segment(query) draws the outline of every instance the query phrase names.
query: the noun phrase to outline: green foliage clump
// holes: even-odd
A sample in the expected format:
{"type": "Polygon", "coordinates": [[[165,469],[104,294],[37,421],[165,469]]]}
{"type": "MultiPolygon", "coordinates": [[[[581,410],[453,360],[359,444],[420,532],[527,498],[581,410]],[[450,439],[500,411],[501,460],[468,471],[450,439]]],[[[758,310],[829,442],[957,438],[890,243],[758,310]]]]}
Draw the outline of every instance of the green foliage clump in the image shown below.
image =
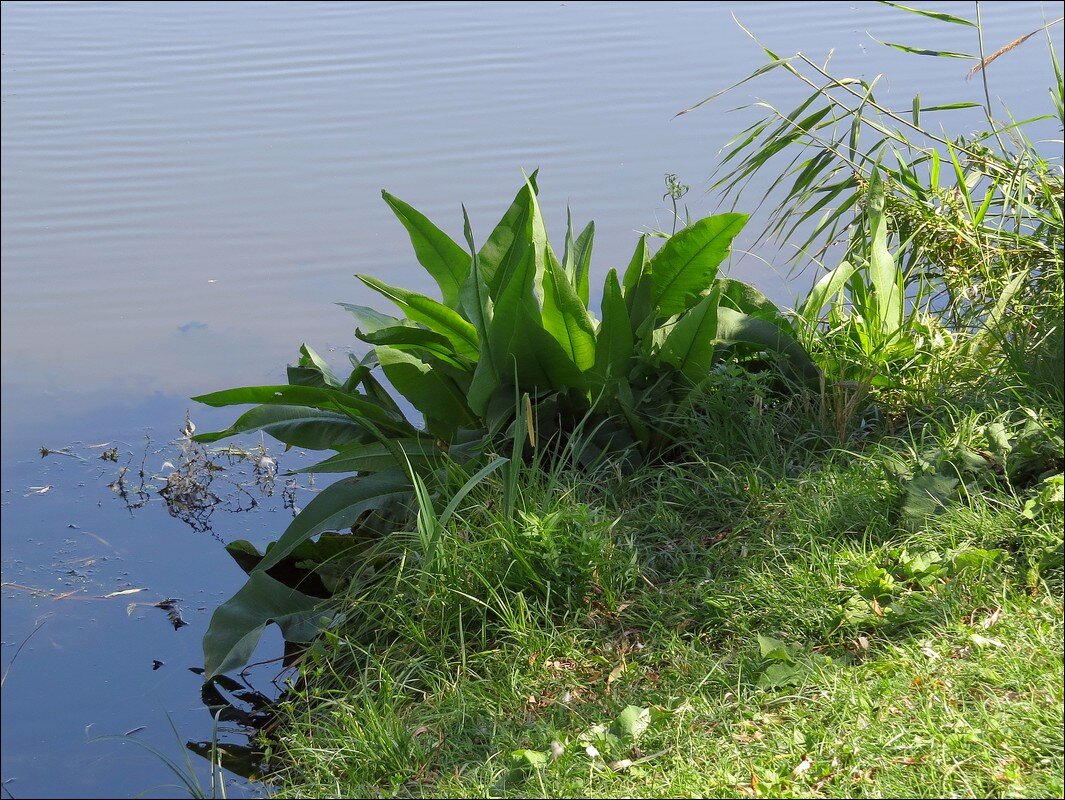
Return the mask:
{"type": "MultiPolygon", "coordinates": [[[[441,301],[362,275],[359,280],[394,303],[403,315],[394,318],[367,307],[343,304],[359,322],[355,335],[372,347],[343,382],[315,352],[304,345],[298,364],[288,369],[289,384],[228,390],[195,398],[212,406],[259,403],[224,431],[198,435],[200,442],[261,429],[288,445],[336,452],[304,472],[357,473],[325,488],[262,555],[245,553],[240,560],[251,572],[250,586],[218,610],[204,644],[209,677],[245,663],[266,624],[278,622],[289,637],[303,642],[322,619],[321,606],[306,595],[309,586],[335,590],[338,576],[361,584],[380,578],[383,564],[404,556],[381,535],[401,526],[415,504],[423,511],[433,501],[421,477],[467,464],[472,469],[510,441],[511,474],[531,451],[565,452],[580,431],[581,450],[570,450],[584,466],[614,458],[633,466],[664,453],[685,427],[679,410],[711,379],[713,368],[726,358],[763,368],[768,357],[795,383],[817,384],[820,374],[782,313],[753,287],[717,275],[747,217],[726,213],[693,221],[651,254],[644,236],[622,276],[610,269],[604,282],[599,319],[590,310],[589,276],[594,227],[591,223],[577,236],[569,224],[561,259],[548,242],[533,173],[479,250],[466,217],[466,250],[411,206],[386,192],[383,197],[409,233],[417,260],[439,285],[441,301]],[[318,571],[307,543],[314,537],[351,528],[353,537],[327,537],[331,550],[318,571]],[[374,372],[379,365],[389,385],[422,416],[422,426],[409,419],[374,372]],[[295,574],[300,584],[284,587],[284,576],[295,574]],[[306,565],[320,575],[307,582],[306,565]],[[284,602],[261,602],[267,594],[284,602]],[[293,574],[294,560],[305,567],[293,574]]],[[[559,518],[526,519],[524,536],[540,555],[536,564],[519,563],[509,578],[555,574],[562,584],[579,577],[567,553],[575,545],[592,549],[595,543],[559,518]]],[[[421,529],[424,558],[436,559],[435,531],[421,529]]],[[[505,464],[498,460],[485,464],[476,481],[505,464]]],[[[578,553],[580,564],[590,563],[593,551],[578,553]]]]}

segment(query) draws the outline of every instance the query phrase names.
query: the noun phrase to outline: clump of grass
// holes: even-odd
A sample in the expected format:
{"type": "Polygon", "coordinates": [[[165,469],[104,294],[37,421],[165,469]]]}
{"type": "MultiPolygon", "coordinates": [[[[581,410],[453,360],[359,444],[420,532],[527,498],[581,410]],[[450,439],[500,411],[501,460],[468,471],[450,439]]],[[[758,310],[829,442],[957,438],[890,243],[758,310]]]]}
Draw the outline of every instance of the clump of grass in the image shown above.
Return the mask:
{"type": "Polygon", "coordinates": [[[758,377],[732,384],[732,416],[715,392],[690,417],[692,456],[624,477],[605,470],[590,478],[565,469],[527,466],[517,475],[515,508],[506,513],[507,476],[497,472],[470,493],[442,534],[440,572],[425,576],[414,566],[380,598],[351,597],[348,614],[377,619],[375,630],[339,628],[306,664],[307,688],[287,706],[288,725],[272,751],[280,796],[663,796],[667,795],[840,796],[1060,795],[1062,790],[1062,635],[1061,566],[1029,557],[1060,539],[1061,508],[1049,504],[1030,520],[1021,513],[1034,491],[1017,492],[1005,481],[947,499],[916,528],[902,517],[907,490],[889,461],[916,458],[924,450],[975,441],[987,420],[942,416],[905,431],[858,442],[861,451],[825,447],[812,405],[801,418],[777,405],[758,377]]]}

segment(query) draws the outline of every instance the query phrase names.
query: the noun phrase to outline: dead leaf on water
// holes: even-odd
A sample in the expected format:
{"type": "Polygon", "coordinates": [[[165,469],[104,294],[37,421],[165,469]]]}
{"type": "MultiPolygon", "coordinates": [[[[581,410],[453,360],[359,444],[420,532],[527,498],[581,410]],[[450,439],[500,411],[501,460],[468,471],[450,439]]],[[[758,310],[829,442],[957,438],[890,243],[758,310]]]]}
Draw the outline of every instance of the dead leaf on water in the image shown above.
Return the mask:
{"type": "Polygon", "coordinates": [[[104,599],[108,599],[116,597],[134,594],[146,591],[144,588],[130,588],[128,589],[120,590],[104,595],[104,599]]]}
{"type": "Polygon", "coordinates": [[[154,607],[159,608],[166,611],[168,619],[173,626],[175,631],[189,624],[183,618],[177,604],[179,600],[175,598],[169,598],[154,604],[154,607]]]}

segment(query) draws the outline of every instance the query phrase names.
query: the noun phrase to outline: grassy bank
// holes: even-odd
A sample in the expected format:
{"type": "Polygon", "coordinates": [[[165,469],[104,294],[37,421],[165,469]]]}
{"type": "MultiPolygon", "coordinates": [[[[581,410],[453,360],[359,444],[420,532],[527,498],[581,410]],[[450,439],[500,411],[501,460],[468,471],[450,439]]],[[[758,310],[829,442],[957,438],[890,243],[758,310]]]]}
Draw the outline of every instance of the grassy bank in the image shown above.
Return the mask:
{"type": "MultiPolygon", "coordinates": [[[[955,497],[915,509],[901,464],[914,468],[933,451],[984,451],[995,421],[1016,434],[1030,418],[1022,412],[943,407],[898,419],[891,431],[839,443],[813,398],[778,399],[761,381],[726,373],[690,411],[686,457],[621,478],[606,468],[591,479],[561,465],[523,471],[513,515],[502,511],[506,486],[490,479],[475,488],[442,532],[438,572],[410,571],[383,592],[350,599],[351,618],[374,623],[340,632],[319,648],[305,691],[288,706],[284,733],[273,747],[283,796],[509,796],[1062,796],[1063,644],[1060,499],[1024,509],[1038,487],[1014,487],[1007,470],[991,468],[955,497]]],[[[1060,451],[1061,408],[1045,417],[1041,442],[1060,451]]]]}
{"type": "MultiPolygon", "coordinates": [[[[464,217],[465,248],[406,202],[384,192],[442,300],[358,276],[402,311],[402,319],[345,303],[369,349],[344,381],[306,344],[285,386],[244,387],[197,397],[209,405],[261,404],[201,442],[261,429],[290,446],[336,452],[307,471],[356,473],[324,488],[262,554],[246,541],[227,545],[250,578],[214,615],[204,642],[206,679],[213,682],[248,663],[263,628],[275,622],[301,658],[265,755],[279,796],[1062,796],[1063,760],[1063,212],[1061,163],[1023,132],[1029,123],[1065,124],[1065,81],[1051,48],[1053,115],[1017,125],[1000,123],[990,101],[927,106],[916,96],[907,117],[876,100],[875,81],[833,75],[801,54],[771,60],[751,78],[776,70],[814,91],[790,114],[762,105],[763,118],[727,145],[717,186],[740,202],[749,177],[763,173],[782,193],[766,232],[788,242],[817,277],[789,310],[719,270],[748,217],[733,212],[680,222],[657,249],[650,234],[639,239],[627,269],[607,271],[596,315],[589,281],[594,223],[577,233],[569,219],[560,258],[548,240],[535,171],[480,246],[464,217]],[[953,140],[922,122],[922,113],[975,109],[988,129],[953,140]],[[392,390],[422,415],[408,418],[392,390]]],[[[901,8],[945,24],[981,28],[977,20],[901,8]]],[[[666,183],[675,205],[686,189],[672,174],[666,183]]]]}

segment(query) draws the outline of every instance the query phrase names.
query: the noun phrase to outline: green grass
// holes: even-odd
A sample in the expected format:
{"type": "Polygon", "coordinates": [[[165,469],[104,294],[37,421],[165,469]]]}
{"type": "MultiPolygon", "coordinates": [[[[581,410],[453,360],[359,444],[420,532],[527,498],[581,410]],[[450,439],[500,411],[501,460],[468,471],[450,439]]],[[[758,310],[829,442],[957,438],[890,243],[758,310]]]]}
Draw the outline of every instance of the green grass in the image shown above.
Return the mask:
{"type": "Polygon", "coordinates": [[[901,511],[906,494],[887,458],[912,459],[931,444],[974,446],[990,411],[906,419],[863,439],[854,425],[845,451],[814,401],[775,399],[763,382],[725,373],[706,399],[688,410],[688,456],[630,475],[600,469],[594,481],[556,465],[535,464],[518,474],[514,514],[507,513],[503,470],[478,485],[440,535],[431,571],[420,566],[413,533],[401,568],[347,605],[348,625],[329,635],[304,664],[305,685],[286,706],[283,732],[270,746],[278,796],[1063,796],[1063,624],[1060,503],[1044,505],[1032,520],[1020,513],[1037,486],[992,473],[916,524],[901,511]]]}

